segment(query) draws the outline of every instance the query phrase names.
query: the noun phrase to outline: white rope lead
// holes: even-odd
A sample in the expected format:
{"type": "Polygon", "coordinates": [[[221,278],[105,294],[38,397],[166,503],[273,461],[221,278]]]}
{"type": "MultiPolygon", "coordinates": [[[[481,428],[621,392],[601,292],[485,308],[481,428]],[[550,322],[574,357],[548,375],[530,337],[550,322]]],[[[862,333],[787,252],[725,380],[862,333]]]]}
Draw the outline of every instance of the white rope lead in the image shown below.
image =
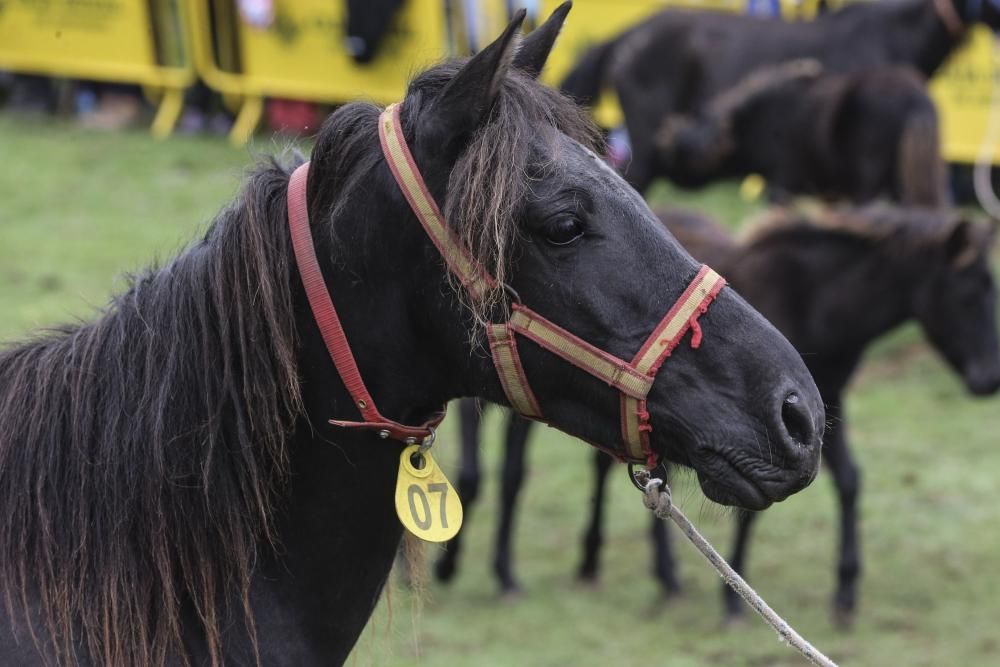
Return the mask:
{"type": "Polygon", "coordinates": [[[800,635],[769,606],[725,560],[697,530],[687,517],[672,503],[669,487],[660,479],[651,479],[648,471],[640,470],[635,473],[636,481],[644,486],[643,501],[646,507],[654,512],[657,517],[664,520],[670,518],[720,574],[726,583],[736,591],[778,634],[781,640],[798,650],[811,662],[822,667],[837,667],[834,662],[814,647],[800,635]]]}

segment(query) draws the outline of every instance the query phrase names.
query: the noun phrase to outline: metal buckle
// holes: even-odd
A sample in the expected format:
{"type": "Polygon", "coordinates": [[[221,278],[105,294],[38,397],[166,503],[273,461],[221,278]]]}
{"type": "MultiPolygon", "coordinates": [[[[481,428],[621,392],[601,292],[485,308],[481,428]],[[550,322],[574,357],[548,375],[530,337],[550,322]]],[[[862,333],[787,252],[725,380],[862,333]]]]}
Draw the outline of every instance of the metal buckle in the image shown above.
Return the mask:
{"type": "Polygon", "coordinates": [[[423,440],[420,445],[418,452],[421,454],[427,451],[433,446],[436,439],[436,429],[432,426],[427,426],[429,433],[423,440]]]}
{"type": "Polygon", "coordinates": [[[637,464],[632,462],[628,463],[628,472],[629,478],[633,485],[642,492],[646,492],[646,482],[641,482],[639,478],[640,474],[647,479],[660,478],[665,485],[667,478],[666,464],[661,459],[654,468],[636,471],[636,466],[642,464],[637,464]],[[663,473],[659,476],[655,474],[658,470],[663,473]]]}

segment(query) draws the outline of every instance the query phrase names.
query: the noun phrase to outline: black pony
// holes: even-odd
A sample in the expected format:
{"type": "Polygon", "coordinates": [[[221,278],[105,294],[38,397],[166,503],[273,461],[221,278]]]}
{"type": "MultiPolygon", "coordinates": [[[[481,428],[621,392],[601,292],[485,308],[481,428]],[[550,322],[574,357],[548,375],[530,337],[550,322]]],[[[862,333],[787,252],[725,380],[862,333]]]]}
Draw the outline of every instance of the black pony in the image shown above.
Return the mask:
{"type": "MultiPolygon", "coordinates": [[[[839,620],[848,621],[855,606],[860,561],[856,510],[860,473],[848,450],[842,394],[869,343],[906,320],[918,320],[930,341],[975,395],[991,395],[1000,387],[1000,358],[995,320],[996,293],[987,255],[995,233],[991,224],[969,222],[943,212],[895,207],[884,204],[807,217],[781,210],[751,231],[747,239],[738,242],[723,228],[698,214],[674,210],[661,212],[661,219],[696,258],[722,268],[734,287],[782,330],[799,350],[810,352],[804,359],[817,381],[831,418],[824,437],[823,458],[833,474],[841,505],[841,541],[835,609],[839,620]]],[[[503,592],[519,589],[511,562],[513,510],[524,474],[525,448],[531,424],[513,414],[508,429],[502,472],[500,518],[493,566],[503,592]]],[[[586,529],[579,575],[584,581],[597,579],[603,534],[604,486],[611,459],[598,454],[591,516],[586,529]]],[[[474,496],[479,484],[477,411],[468,405],[463,408],[463,444],[459,493],[474,496]]],[[[654,547],[653,570],[667,596],[680,589],[664,523],[654,518],[650,524],[654,547]]],[[[743,513],[740,519],[732,565],[742,570],[753,513],[743,513]]],[[[448,581],[456,572],[460,541],[453,540],[435,566],[438,578],[448,581]]],[[[735,615],[743,611],[739,598],[726,586],[727,613],[735,615]]]]}
{"type": "MultiPolygon", "coordinates": [[[[836,621],[847,624],[853,619],[861,561],[857,527],[857,506],[861,475],[847,444],[843,394],[870,343],[909,319],[919,323],[931,345],[960,377],[973,396],[990,396],[1000,390],[1000,353],[996,323],[996,289],[988,255],[996,234],[994,223],[972,222],[944,212],[875,205],[810,216],[780,210],[751,230],[748,236],[737,243],[722,227],[694,213],[663,211],[659,217],[694,256],[720,266],[736,289],[776,325],[801,352],[820,389],[830,418],[823,440],[823,459],[832,473],[840,504],[840,549],[833,608],[836,621]]],[[[743,572],[750,529],[757,513],[740,512],[731,565],[743,572]]],[[[672,566],[664,523],[657,521],[652,530],[664,532],[654,542],[658,572],[672,566]]],[[[726,590],[726,613],[731,617],[743,613],[741,600],[726,590]]],[[[598,460],[598,485],[602,485],[610,462],[598,460]]],[[[584,561],[597,561],[594,549],[586,544],[584,561]]],[[[676,581],[676,573],[665,576],[663,581],[676,581]]]]}
{"type": "MultiPolygon", "coordinates": [[[[328,419],[357,419],[356,408],[330,360],[294,264],[287,223],[288,168],[272,164],[255,169],[238,198],[216,218],[205,237],[161,268],[145,272],[94,321],[57,330],[0,353],[0,663],[13,665],[338,664],[345,660],[377,601],[403,534],[394,509],[394,491],[402,444],[371,431],[336,427],[328,419]]],[[[443,204],[450,224],[482,263],[534,308],[615,356],[633,353],[699,269],[638,197],[594,154],[596,132],[574,104],[535,82],[568,8],[568,3],[518,48],[520,18],[474,59],[435,66],[412,81],[402,107],[402,129],[433,196],[443,204]]],[[[378,107],[357,102],[340,108],[323,126],[313,150],[306,196],[319,262],[363,378],[383,414],[406,423],[422,423],[449,399],[469,395],[503,403],[504,394],[487,350],[480,322],[505,308],[500,287],[472,306],[455,290],[437,251],[405,201],[379,146],[378,107]]],[[[730,289],[724,289],[702,321],[704,353],[682,345],[649,392],[653,451],[697,470],[708,495],[721,501],[760,509],[804,487],[816,474],[824,409],[807,369],[784,338],[730,289]],[[783,452],[774,464],[760,459],[754,443],[769,434],[783,452]]],[[[618,392],[526,341],[521,358],[548,419],[580,437],[620,452],[618,392]]]]}
{"type": "Polygon", "coordinates": [[[929,78],[962,41],[969,25],[980,22],[995,29],[1000,26],[1000,7],[991,0],[884,0],[877,2],[859,2],[809,21],[789,23],[776,19],[706,11],[667,10],[653,16],[587,52],[561,84],[564,90],[583,104],[593,102],[606,82],[616,90],[632,143],[632,159],[624,175],[641,193],[656,175],[654,138],[664,116],[699,112],[712,97],[732,87],[755,69],[787,60],[813,58],[826,68],[838,72],[855,71],[886,64],[910,65],[929,78]]]}
{"type": "Polygon", "coordinates": [[[690,115],[667,116],[656,135],[655,171],[682,187],[700,187],[717,180],[760,174],[767,182],[770,195],[777,200],[796,195],[815,195],[828,199],[846,199],[859,204],[884,196],[908,205],[939,206],[945,203],[945,165],[940,153],[937,113],[920,73],[906,66],[885,66],[848,73],[825,72],[817,60],[804,59],[766,66],[753,72],[733,88],[713,98],[703,110],[690,115]]]}

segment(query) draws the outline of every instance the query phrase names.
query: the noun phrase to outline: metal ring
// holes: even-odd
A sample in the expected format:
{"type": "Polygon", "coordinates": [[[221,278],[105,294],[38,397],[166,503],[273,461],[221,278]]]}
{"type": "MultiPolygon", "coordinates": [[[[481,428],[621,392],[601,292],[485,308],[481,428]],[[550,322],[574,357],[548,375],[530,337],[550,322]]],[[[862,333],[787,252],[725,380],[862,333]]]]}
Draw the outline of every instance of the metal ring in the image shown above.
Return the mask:
{"type": "Polygon", "coordinates": [[[436,439],[436,431],[435,427],[427,426],[429,433],[423,440],[419,448],[418,453],[422,454],[426,451],[430,449],[433,445],[436,439]]]}
{"type": "Polygon", "coordinates": [[[523,303],[518,293],[512,286],[507,283],[501,283],[502,288],[514,301],[516,303],[520,305],[523,303]]]}
{"type": "MultiPolygon", "coordinates": [[[[650,480],[655,479],[660,479],[663,484],[666,485],[667,473],[665,464],[661,459],[654,468],[645,470],[649,476],[650,480]],[[659,476],[655,475],[656,471],[661,471],[663,475],[659,476]]],[[[646,486],[642,484],[638,481],[635,469],[636,463],[631,462],[627,464],[628,466],[628,474],[630,480],[636,488],[643,492],[647,490],[646,486]]]]}
{"type": "Polygon", "coordinates": [[[630,480],[636,488],[643,492],[647,491],[646,490],[645,486],[641,484],[638,480],[636,475],[635,468],[637,464],[630,462],[628,465],[628,474],[630,480]]]}

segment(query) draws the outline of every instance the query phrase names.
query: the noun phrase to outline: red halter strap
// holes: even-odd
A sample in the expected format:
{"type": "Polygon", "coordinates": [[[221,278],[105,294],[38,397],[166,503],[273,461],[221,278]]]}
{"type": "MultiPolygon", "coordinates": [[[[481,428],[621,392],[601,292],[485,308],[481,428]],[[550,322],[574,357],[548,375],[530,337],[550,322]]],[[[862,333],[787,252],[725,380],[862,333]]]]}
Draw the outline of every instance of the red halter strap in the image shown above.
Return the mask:
{"type": "MultiPolygon", "coordinates": [[[[513,305],[509,322],[488,325],[487,333],[493,358],[502,387],[512,407],[529,418],[544,420],[541,408],[531,389],[518,354],[516,335],[519,334],[620,391],[621,432],[624,455],[611,451],[622,460],[656,465],[656,457],[649,444],[650,423],[645,401],[659,369],[689,330],[693,330],[691,346],[698,349],[702,339],[698,317],[704,313],[727,282],[707,266],[702,266],[683,294],[656,327],[630,363],[597,348],[519,303],[513,305]]],[[[475,299],[481,297],[486,290],[497,288],[497,282],[474,258],[448,225],[426,187],[406,142],[400,119],[400,106],[396,104],[386,108],[379,120],[379,133],[384,155],[399,186],[415,214],[448,266],[475,299]]]]}
{"type": "Polygon", "coordinates": [[[306,196],[309,162],[299,166],[291,176],[287,193],[288,223],[296,261],[301,279],[315,320],[334,365],[363,420],[359,422],[330,420],[336,426],[377,430],[383,438],[391,438],[405,442],[417,442],[431,436],[434,428],[444,419],[444,409],[421,426],[407,426],[385,418],[378,410],[363,381],[325,282],[317,259],[309,222],[306,196]]]}

